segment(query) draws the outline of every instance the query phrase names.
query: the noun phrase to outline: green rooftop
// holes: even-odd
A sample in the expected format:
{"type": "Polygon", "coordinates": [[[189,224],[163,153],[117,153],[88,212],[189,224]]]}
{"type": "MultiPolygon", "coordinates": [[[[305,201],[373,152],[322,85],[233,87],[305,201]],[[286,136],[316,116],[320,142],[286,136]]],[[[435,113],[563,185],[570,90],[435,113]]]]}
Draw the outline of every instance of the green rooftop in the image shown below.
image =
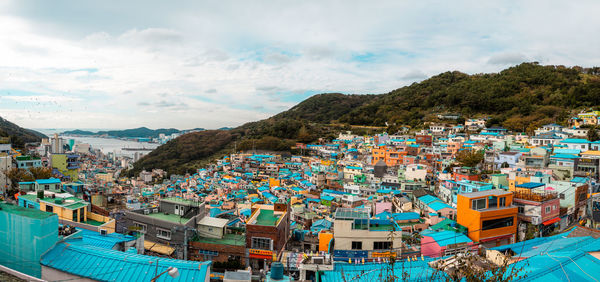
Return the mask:
{"type": "Polygon", "coordinates": [[[183,218],[181,216],[174,214],[155,213],[151,213],[147,215],[147,216],[161,220],[176,223],[185,223],[191,219],[183,218]]]}
{"type": "Polygon", "coordinates": [[[256,225],[267,226],[275,226],[280,217],[275,215],[273,210],[263,210],[261,209],[259,214],[256,220],[256,225]]]}
{"type": "Polygon", "coordinates": [[[0,202],[0,211],[22,216],[34,219],[45,219],[56,215],[53,213],[47,212],[34,209],[20,207],[15,205],[3,202],[0,202]]]}
{"type": "Polygon", "coordinates": [[[52,204],[53,205],[60,206],[69,209],[80,209],[78,208],[84,207],[88,205],[88,203],[83,200],[76,197],[58,198],[54,198],[46,197],[39,200],[41,201],[52,204]],[[66,202],[68,201],[74,201],[72,202],[66,202]]]}
{"type": "Polygon", "coordinates": [[[104,222],[101,222],[93,220],[88,219],[89,220],[85,221],[81,222],[89,225],[97,226],[100,226],[104,224],[104,222]]]}
{"type": "Polygon", "coordinates": [[[245,246],[246,242],[246,238],[245,235],[231,234],[225,234],[223,238],[222,239],[216,238],[196,237],[192,240],[194,241],[202,243],[213,244],[230,245],[235,246],[245,246]]]}
{"type": "Polygon", "coordinates": [[[194,201],[190,200],[176,197],[167,197],[169,198],[164,198],[159,200],[164,201],[175,203],[181,203],[189,205],[198,205],[201,203],[194,201]]]}

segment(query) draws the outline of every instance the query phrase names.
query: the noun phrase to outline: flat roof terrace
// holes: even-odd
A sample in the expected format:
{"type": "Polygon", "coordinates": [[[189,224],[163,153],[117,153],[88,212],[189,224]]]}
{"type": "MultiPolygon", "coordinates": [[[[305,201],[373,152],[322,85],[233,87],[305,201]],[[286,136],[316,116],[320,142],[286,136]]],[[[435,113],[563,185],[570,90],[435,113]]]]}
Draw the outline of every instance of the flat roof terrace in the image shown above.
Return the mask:
{"type": "Polygon", "coordinates": [[[179,215],[174,214],[156,213],[151,213],[147,215],[145,216],[147,216],[161,220],[175,223],[179,223],[183,224],[188,222],[191,219],[184,218],[179,215]]]}

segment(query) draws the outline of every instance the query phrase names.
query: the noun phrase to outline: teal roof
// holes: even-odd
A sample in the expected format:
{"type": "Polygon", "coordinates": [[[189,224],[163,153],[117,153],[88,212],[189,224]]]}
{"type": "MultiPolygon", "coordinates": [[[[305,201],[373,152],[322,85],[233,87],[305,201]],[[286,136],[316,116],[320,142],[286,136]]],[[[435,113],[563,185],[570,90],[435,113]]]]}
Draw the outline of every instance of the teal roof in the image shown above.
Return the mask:
{"type": "Polygon", "coordinates": [[[179,271],[179,278],[173,278],[168,275],[161,276],[157,281],[162,282],[189,281],[204,281],[209,274],[211,262],[198,262],[161,258],[126,252],[122,252],[88,245],[83,245],[71,244],[69,240],[57,244],[45,254],[42,257],[40,263],[45,266],[75,275],[95,280],[104,281],[149,281],[156,276],[156,272],[160,273],[164,271],[169,267],[176,267],[179,271]]]}
{"type": "Polygon", "coordinates": [[[565,143],[580,144],[588,144],[591,142],[585,139],[566,139],[562,141],[559,143],[567,144],[565,143]]]}
{"type": "Polygon", "coordinates": [[[428,206],[432,209],[437,212],[438,211],[445,208],[453,208],[445,203],[439,201],[435,201],[435,202],[429,204],[428,206]]]}
{"type": "Polygon", "coordinates": [[[516,187],[520,188],[524,188],[531,189],[544,186],[546,184],[533,182],[527,182],[529,183],[524,183],[516,185],[516,187]]]}
{"type": "Polygon", "coordinates": [[[578,158],[578,156],[567,154],[554,154],[556,155],[552,155],[551,158],[555,158],[568,159],[574,159],[578,158]]]}
{"type": "Polygon", "coordinates": [[[459,233],[452,231],[439,231],[441,232],[436,232],[428,233],[426,236],[432,237],[437,243],[439,245],[442,247],[446,246],[450,244],[467,243],[472,243],[472,240],[465,235],[461,233],[459,233]]]}

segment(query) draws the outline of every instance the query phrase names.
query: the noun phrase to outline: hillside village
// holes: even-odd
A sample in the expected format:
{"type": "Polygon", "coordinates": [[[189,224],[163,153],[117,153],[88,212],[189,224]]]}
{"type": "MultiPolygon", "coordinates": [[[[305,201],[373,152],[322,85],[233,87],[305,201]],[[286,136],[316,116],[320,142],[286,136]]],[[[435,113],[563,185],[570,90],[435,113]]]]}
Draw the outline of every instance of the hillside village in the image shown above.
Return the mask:
{"type": "MultiPolygon", "coordinates": [[[[579,113],[568,120],[569,125],[545,124],[531,133],[513,132],[499,126],[489,126],[486,118],[462,118],[459,114],[447,113],[438,115],[439,122],[425,124],[421,131],[403,127],[398,132],[360,135],[345,130],[331,140],[323,138],[311,144],[297,143],[293,149],[300,154],[249,150],[232,152],[207,166],[185,175],[172,174],[161,169],[145,170],[130,179],[121,174],[136,160],[105,153],[87,144],[75,144],[57,136],[17,151],[6,138],[0,141],[0,180],[2,200],[0,204],[0,233],[9,240],[0,240],[4,261],[0,271],[26,281],[50,281],[64,279],[117,280],[121,277],[137,277],[136,281],[149,281],[159,273],[177,268],[180,281],[320,281],[427,280],[444,281],[464,278],[512,275],[522,280],[595,280],[600,273],[600,141],[588,139],[600,122],[600,111],[579,113]],[[36,178],[32,168],[46,169],[49,177],[36,178]]],[[[165,275],[156,281],[177,281],[165,275]]]]}

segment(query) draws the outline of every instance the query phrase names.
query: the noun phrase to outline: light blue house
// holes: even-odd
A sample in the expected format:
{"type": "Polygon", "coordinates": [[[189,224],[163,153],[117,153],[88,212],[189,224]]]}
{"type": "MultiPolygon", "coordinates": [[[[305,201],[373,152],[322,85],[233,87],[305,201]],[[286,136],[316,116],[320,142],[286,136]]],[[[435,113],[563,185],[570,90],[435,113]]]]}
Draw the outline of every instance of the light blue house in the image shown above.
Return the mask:
{"type": "Polygon", "coordinates": [[[43,253],[52,248],[59,239],[58,234],[58,216],[53,213],[32,209],[25,208],[6,203],[0,202],[0,256],[1,254],[0,264],[25,274],[35,277],[40,278],[42,273],[39,261],[43,253]]]}

